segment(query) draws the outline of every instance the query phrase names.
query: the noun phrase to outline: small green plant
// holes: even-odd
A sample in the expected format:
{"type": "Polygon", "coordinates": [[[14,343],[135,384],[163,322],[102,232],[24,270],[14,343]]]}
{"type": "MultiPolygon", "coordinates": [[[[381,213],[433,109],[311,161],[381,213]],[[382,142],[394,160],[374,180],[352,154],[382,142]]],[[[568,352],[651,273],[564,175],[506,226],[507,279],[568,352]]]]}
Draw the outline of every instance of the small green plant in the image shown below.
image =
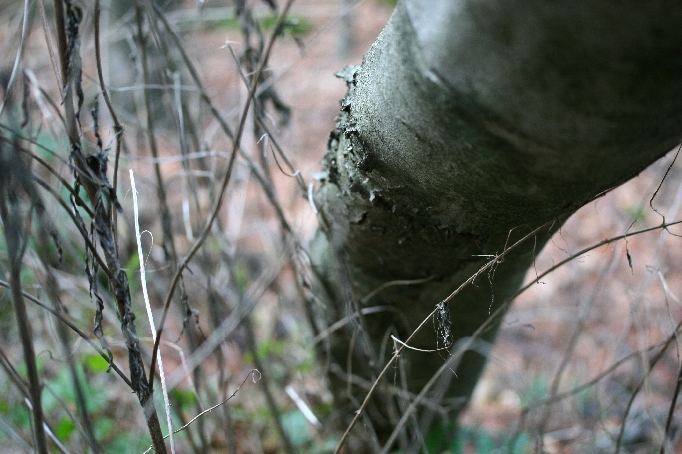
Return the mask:
{"type": "MultiPolygon", "coordinates": [[[[304,17],[292,15],[285,20],[282,27],[285,35],[295,38],[302,38],[309,34],[313,29],[314,27],[312,22],[304,17]]],[[[238,18],[233,17],[219,21],[212,26],[232,30],[237,30],[240,26],[240,22],[238,18]]],[[[271,31],[277,20],[277,16],[269,15],[256,19],[260,27],[264,31],[271,31]]]]}

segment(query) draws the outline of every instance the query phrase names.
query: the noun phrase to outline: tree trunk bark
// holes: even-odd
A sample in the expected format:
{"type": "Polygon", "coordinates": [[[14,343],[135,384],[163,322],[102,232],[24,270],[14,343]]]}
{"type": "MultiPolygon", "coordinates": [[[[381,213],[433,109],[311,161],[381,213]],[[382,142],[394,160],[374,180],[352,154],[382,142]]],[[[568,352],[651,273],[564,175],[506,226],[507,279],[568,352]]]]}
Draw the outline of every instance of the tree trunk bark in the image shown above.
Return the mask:
{"type": "MultiPolygon", "coordinates": [[[[506,244],[551,220],[555,223],[495,267],[493,272],[480,276],[441,313],[443,320],[423,331],[409,346],[427,349],[443,347],[471,335],[496,308],[516,291],[536,252],[569,215],[594,198],[634,176],[677,144],[682,130],[682,8],[673,1],[637,2],[633,1],[549,2],[541,0],[406,0],[399,3],[390,21],[359,65],[340,72],[348,87],[324,163],[325,174],[315,199],[320,212],[320,231],[313,242],[312,257],[330,298],[326,315],[330,324],[347,317],[351,321],[329,336],[333,390],[338,401],[356,408],[367,392],[346,374],[372,381],[392,352],[391,333],[403,342],[434,306],[485,263],[481,255],[500,253],[506,244]],[[354,317],[363,307],[368,314],[354,317]]],[[[447,358],[447,351],[427,353],[408,350],[402,354],[390,386],[399,387],[404,378],[406,392],[417,393],[447,358]]],[[[480,352],[470,352],[433,392],[465,404],[486,360],[480,352]]],[[[368,420],[382,437],[410,398],[386,389],[378,394],[388,397],[367,408],[368,420]]],[[[488,330],[483,340],[492,342],[495,330],[488,330]]]]}

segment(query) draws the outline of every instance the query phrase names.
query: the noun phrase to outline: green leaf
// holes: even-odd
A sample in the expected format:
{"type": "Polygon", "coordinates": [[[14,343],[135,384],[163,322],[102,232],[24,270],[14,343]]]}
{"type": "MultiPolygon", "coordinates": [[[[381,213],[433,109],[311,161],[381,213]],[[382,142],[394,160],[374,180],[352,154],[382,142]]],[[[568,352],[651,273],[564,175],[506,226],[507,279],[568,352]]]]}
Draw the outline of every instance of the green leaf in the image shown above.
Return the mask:
{"type": "Polygon", "coordinates": [[[235,284],[237,288],[243,291],[247,289],[250,281],[250,275],[248,267],[244,263],[238,262],[234,267],[234,276],[235,284]]]}
{"type": "MultiPolygon", "coordinates": [[[[312,22],[302,17],[296,16],[288,16],[284,21],[282,28],[284,33],[296,38],[302,37],[308,34],[313,30],[313,26],[312,22]]],[[[268,30],[272,29],[279,18],[275,16],[266,16],[259,21],[263,29],[268,30]]]]}
{"type": "Polygon", "coordinates": [[[137,271],[139,275],[140,260],[139,256],[136,252],[135,254],[131,254],[131,255],[125,266],[125,269],[129,275],[137,271]]]}
{"type": "Polygon", "coordinates": [[[315,365],[315,362],[313,358],[306,358],[306,359],[299,363],[295,365],[295,371],[302,374],[306,375],[312,373],[314,369],[315,365]]]}
{"type": "Polygon", "coordinates": [[[171,390],[171,397],[177,404],[181,409],[185,409],[194,405],[197,401],[194,391],[187,389],[180,389],[176,388],[176,389],[171,390]]]}
{"type": "MultiPolygon", "coordinates": [[[[39,376],[40,375],[42,375],[44,371],[44,360],[39,356],[35,357],[35,361],[39,376]]],[[[17,369],[19,373],[23,376],[27,376],[28,373],[26,363],[22,361],[22,362],[18,364],[17,369]]],[[[22,279],[23,281],[23,276],[22,279]]]]}
{"type": "MultiPolygon", "coordinates": [[[[295,38],[301,38],[310,33],[314,27],[313,22],[304,17],[289,15],[284,21],[282,28],[283,33],[295,38]]],[[[257,19],[260,26],[263,30],[268,31],[272,30],[278,19],[278,17],[274,15],[269,15],[264,17],[257,19]]],[[[236,18],[230,18],[222,20],[218,24],[218,26],[228,29],[237,30],[240,26],[240,21],[236,18]]]]}
{"type": "Polygon", "coordinates": [[[74,421],[68,418],[62,418],[56,425],[54,429],[57,436],[60,440],[64,441],[68,441],[76,426],[75,425],[74,421]]]}
{"type": "Polygon", "coordinates": [[[278,355],[284,352],[286,346],[284,341],[268,339],[263,341],[258,345],[257,352],[257,357],[260,359],[267,359],[274,355],[278,355]]]}
{"type": "Polygon", "coordinates": [[[85,357],[85,364],[87,368],[91,371],[95,373],[102,373],[106,372],[109,368],[109,364],[101,355],[97,354],[92,354],[85,357]]]}
{"type": "Polygon", "coordinates": [[[107,437],[112,430],[114,425],[113,421],[109,418],[102,417],[95,420],[94,423],[94,427],[95,437],[99,439],[103,439],[107,437]]]}
{"type": "Polygon", "coordinates": [[[31,414],[23,403],[21,404],[17,404],[11,407],[10,408],[8,415],[13,424],[19,427],[26,429],[30,429],[31,425],[31,414]]]}
{"type": "Polygon", "coordinates": [[[456,426],[454,422],[449,422],[447,423],[437,423],[430,429],[425,438],[425,442],[428,452],[440,452],[440,450],[452,440],[456,426]]]}

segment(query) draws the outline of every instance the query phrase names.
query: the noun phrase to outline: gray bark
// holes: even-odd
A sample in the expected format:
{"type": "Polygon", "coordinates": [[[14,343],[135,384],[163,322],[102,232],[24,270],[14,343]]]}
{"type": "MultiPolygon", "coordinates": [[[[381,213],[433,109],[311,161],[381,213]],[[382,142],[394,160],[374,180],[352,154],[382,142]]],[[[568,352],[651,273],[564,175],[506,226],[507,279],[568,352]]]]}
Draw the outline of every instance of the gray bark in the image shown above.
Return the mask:
{"type": "MultiPolygon", "coordinates": [[[[498,266],[493,276],[482,276],[450,305],[454,339],[470,336],[498,305],[517,290],[534,254],[569,215],[595,197],[633,177],[676,145],[682,132],[682,5],[672,1],[638,2],[634,1],[550,2],[542,0],[409,0],[400,2],[388,24],[359,65],[341,73],[349,84],[324,163],[326,173],[315,199],[321,214],[321,232],[314,241],[313,258],[331,299],[326,315],[331,324],[364,306],[390,306],[392,310],[364,316],[331,336],[331,359],[344,370],[371,380],[391,353],[385,337],[391,332],[403,340],[439,302],[484,263],[477,255],[500,253],[510,234],[515,240],[541,224],[556,218],[554,226],[498,266]],[[389,281],[424,279],[428,281],[411,285],[392,285],[366,299],[369,294],[389,281]]],[[[417,392],[443,363],[445,354],[406,352],[400,357],[409,391],[417,392]]],[[[485,357],[471,352],[450,378],[446,398],[468,398],[483,366],[485,357]]],[[[356,407],[367,391],[350,386],[339,376],[333,379],[337,401],[356,407]]],[[[428,350],[444,345],[432,327],[411,344],[428,350]]],[[[369,410],[369,418],[380,431],[394,422],[379,415],[386,401],[369,410]]],[[[495,338],[491,329],[485,339],[495,338]]]]}

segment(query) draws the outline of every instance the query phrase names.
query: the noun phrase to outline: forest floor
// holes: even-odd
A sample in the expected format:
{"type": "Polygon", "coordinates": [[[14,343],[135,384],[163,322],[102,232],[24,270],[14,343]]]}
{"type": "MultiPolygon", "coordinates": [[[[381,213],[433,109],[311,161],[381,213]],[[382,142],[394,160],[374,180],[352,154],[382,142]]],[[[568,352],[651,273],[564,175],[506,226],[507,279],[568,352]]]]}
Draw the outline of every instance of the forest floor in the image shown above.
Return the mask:
{"type": "MultiPolygon", "coordinates": [[[[682,217],[682,163],[677,162],[666,175],[673,152],[629,182],[580,209],[538,255],[525,280],[537,283],[518,298],[504,321],[484,375],[463,418],[458,437],[449,448],[454,452],[506,452],[506,441],[514,437],[513,452],[586,453],[613,452],[621,430],[626,452],[654,452],[661,443],[681,364],[676,331],[682,317],[682,249],[681,228],[656,229],[588,251],[546,276],[536,277],[555,264],[600,241],[652,227],[682,217]],[[654,347],[669,339],[673,340],[659,360],[654,347]],[[559,396],[551,406],[541,403],[559,396]]],[[[258,346],[249,349],[249,334],[237,333],[222,346],[223,370],[213,361],[202,365],[203,384],[184,378],[173,397],[187,416],[211,405],[236,387],[259,360],[265,363],[287,432],[300,452],[326,452],[339,436],[317,426],[301,413],[306,401],[320,415],[331,411],[330,398],[314,360],[291,265],[285,264],[281,225],[269,199],[254,181],[245,162],[239,160],[219,222],[221,231],[204,247],[221,252],[214,258],[200,256],[186,279],[187,293],[200,312],[198,328],[207,337],[220,328],[205,302],[217,298],[259,301],[251,317],[258,346]],[[185,392],[193,387],[202,390],[200,404],[185,392]],[[221,281],[232,282],[222,292],[221,281]]],[[[305,182],[314,184],[346,85],[333,75],[347,64],[358,64],[391,13],[389,1],[356,1],[347,22],[343,19],[339,0],[296,0],[291,15],[297,23],[296,40],[289,37],[276,43],[268,70],[276,91],[292,113],[287,124],[274,112],[269,120],[278,127],[272,133],[305,182]]],[[[200,71],[206,92],[231,124],[236,124],[247,93],[226,44],[240,52],[239,26],[223,15],[222,2],[211,2],[200,15],[189,1],[186,14],[168,14],[183,31],[183,44],[200,71]]],[[[122,249],[131,253],[126,267],[133,292],[142,308],[132,221],[128,169],[134,169],[140,194],[140,223],[152,232],[153,245],[145,239],[151,298],[161,300],[169,281],[169,267],[163,255],[153,168],[140,117],[122,115],[130,151],[121,160],[122,249]]],[[[158,143],[175,224],[174,238],[180,250],[188,250],[206,213],[214,178],[198,167],[184,168],[176,132],[162,123],[158,143]],[[185,207],[196,194],[201,216],[185,207]],[[192,174],[200,190],[192,195],[187,174],[192,174]]],[[[111,376],[89,362],[94,413],[109,422],[97,430],[111,452],[138,452],[147,442],[134,399],[118,399],[122,388],[110,387],[111,376]]],[[[242,146],[266,167],[296,238],[306,245],[317,228],[317,218],[305,192],[274,159],[249,122],[242,146]]],[[[224,417],[232,421],[238,452],[277,452],[281,446],[268,415],[267,399],[247,380],[224,417]]],[[[21,404],[9,381],[2,378],[0,394],[11,396],[0,400],[0,451],[13,452],[30,434],[29,414],[11,410],[21,404]]],[[[69,383],[50,349],[54,326],[43,313],[35,316],[39,356],[57,398],[49,397],[49,415],[61,415],[57,402],[69,383]]],[[[76,258],[72,270],[59,273],[64,294],[75,295],[71,314],[87,327],[93,317],[88,285],[76,258]]],[[[216,121],[202,110],[199,119],[202,152],[207,152],[209,173],[217,174],[228,146],[216,121]]],[[[182,370],[191,354],[180,341],[184,333],[182,316],[175,312],[168,323],[167,345],[161,349],[169,371],[182,370]]],[[[54,80],[42,36],[36,32],[27,40],[26,63],[41,81],[54,80]]],[[[0,0],[0,52],[14,56],[19,14],[0,0]]],[[[21,350],[10,342],[14,324],[6,309],[0,317],[2,344],[12,360],[20,364],[21,350]]],[[[27,289],[41,294],[38,260],[28,251],[27,289]]],[[[230,444],[208,422],[193,435],[203,431],[211,435],[208,444],[220,453],[230,444]]],[[[670,431],[681,453],[682,415],[676,405],[670,431]]],[[[114,311],[105,312],[107,336],[120,336],[114,311]]],[[[39,133],[41,142],[59,148],[65,137],[39,133]]],[[[97,79],[92,61],[84,61],[85,81],[97,79]]],[[[113,341],[115,358],[125,365],[127,354],[113,341]]],[[[65,423],[62,442],[68,443],[75,429],[65,423]]],[[[79,343],[75,348],[88,361],[95,361],[79,343]]],[[[44,82],[47,92],[57,92],[55,83],[44,82]]],[[[199,112],[199,97],[192,93],[192,104],[199,112]]],[[[0,301],[8,305],[7,292],[0,291],[0,301]]],[[[84,55],[92,51],[92,44],[82,44],[84,55]]],[[[146,316],[141,308],[137,318],[141,325],[146,316]]],[[[127,87],[111,85],[122,95],[127,87]]],[[[131,33],[122,27],[110,33],[131,33]]],[[[71,245],[81,247],[76,236],[71,245]]],[[[139,92],[132,102],[140,104],[139,92]]]]}

